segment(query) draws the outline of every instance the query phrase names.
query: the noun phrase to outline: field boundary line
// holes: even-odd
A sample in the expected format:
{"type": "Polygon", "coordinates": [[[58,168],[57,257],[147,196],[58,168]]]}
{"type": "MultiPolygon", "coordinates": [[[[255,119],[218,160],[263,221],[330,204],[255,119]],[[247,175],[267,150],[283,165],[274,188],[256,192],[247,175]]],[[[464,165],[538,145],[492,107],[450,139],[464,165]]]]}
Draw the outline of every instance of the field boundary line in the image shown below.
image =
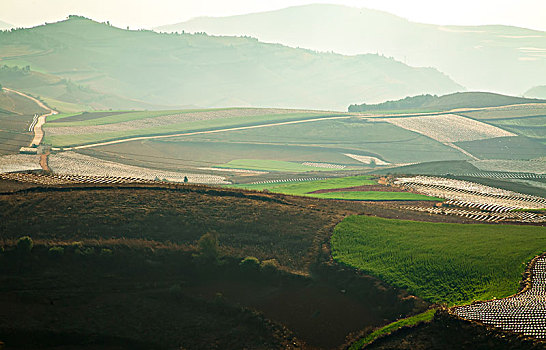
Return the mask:
{"type": "MultiPolygon", "coordinates": [[[[70,147],[62,147],[63,151],[67,151],[109,145],[127,142],[144,140],[157,139],[204,134],[216,133],[230,131],[235,131],[252,129],[285,125],[313,122],[326,120],[348,119],[352,116],[335,116],[333,117],[326,117],[300,120],[265,124],[249,126],[226,128],[213,130],[189,132],[164,135],[146,136],[134,137],[123,139],[90,144],[70,147]]],[[[55,147],[51,150],[60,151],[61,147],[55,147]]]]}

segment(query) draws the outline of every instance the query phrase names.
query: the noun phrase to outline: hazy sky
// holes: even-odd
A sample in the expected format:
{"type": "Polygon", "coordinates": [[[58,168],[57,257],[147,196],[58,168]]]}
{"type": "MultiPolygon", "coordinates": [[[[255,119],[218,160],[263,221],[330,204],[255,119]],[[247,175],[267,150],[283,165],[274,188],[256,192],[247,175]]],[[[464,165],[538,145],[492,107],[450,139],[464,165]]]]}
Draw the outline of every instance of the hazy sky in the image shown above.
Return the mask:
{"type": "Polygon", "coordinates": [[[496,24],[513,25],[546,31],[546,0],[337,0],[324,1],[318,0],[0,0],[0,20],[19,26],[27,27],[60,20],[71,14],[77,14],[101,21],[109,20],[113,24],[120,27],[147,28],[184,21],[197,16],[222,16],[272,10],[292,6],[313,3],[334,3],[357,7],[373,8],[390,12],[417,22],[440,24],[461,24],[465,25],[496,24]]]}

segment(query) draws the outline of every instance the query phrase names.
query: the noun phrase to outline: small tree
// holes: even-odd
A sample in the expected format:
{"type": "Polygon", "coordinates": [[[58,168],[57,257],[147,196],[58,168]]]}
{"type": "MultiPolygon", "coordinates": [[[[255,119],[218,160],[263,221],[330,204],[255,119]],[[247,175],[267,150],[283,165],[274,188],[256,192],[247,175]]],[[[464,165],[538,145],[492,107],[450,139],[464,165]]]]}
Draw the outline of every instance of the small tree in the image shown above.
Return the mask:
{"type": "Polygon", "coordinates": [[[188,180],[187,175],[186,177],[185,175],[183,180],[185,184],[186,182],[187,184],[188,180]]]}
{"type": "Polygon", "coordinates": [[[215,232],[207,232],[198,240],[198,244],[199,256],[204,259],[211,261],[216,261],[219,256],[219,249],[218,234],[215,232]]]}
{"type": "Polygon", "coordinates": [[[23,236],[18,239],[17,244],[17,251],[27,254],[30,253],[33,247],[33,240],[28,236],[23,236]]]}

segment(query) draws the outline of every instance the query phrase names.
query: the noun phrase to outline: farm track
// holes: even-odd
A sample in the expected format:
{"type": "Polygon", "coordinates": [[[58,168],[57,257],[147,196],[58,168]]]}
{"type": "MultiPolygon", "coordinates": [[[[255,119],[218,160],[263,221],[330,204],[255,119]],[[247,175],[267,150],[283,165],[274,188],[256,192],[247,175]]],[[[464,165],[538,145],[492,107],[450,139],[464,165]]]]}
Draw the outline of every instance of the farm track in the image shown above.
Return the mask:
{"type": "Polygon", "coordinates": [[[524,290],[517,294],[507,298],[474,303],[471,305],[452,308],[450,312],[464,319],[477,321],[506,330],[541,339],[546,339],[546,253],[532,260],[529,270],[531,275],[528,284],[524,290]]]}
{"type": "Polygon", "coordinates": [[[58,114],[58,112],[48,107],[43,103],[37,99],[21,92],[7,88],[3,88],[7,91],[17,94],[21,96],[29,99],[36,103],[38,106],[46,110],[49,110],[49,113],[43,114],[38,117],[35,115],[30,127],[29,126],[29,131],[34,131],[34,136],[29,146],[39,146],[43,139],[44,134],[42,126],[45,124],[47,117],[53,115],[58,114]]]}

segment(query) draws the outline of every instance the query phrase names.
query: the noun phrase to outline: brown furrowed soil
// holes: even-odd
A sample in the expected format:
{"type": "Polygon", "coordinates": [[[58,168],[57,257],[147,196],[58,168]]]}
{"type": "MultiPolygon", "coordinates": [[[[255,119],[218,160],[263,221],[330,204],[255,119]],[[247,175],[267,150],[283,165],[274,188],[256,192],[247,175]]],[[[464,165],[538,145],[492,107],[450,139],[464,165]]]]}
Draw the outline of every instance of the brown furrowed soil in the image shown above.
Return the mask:
{"type": "Polygon", "coordinates": [[[0,181],[0,244],[5,250],[0,256],[0,340],[21,348],[39,348],[28,334],[42,334],[43,344],[80,346],[92,335],[90,345],[103,344],[113,347],[126,340],[137,348],[237,349],[282,349],[297,345],[309,349],[330,349],[343,344],[348,334],[384,324],[404,315],[422,311],[427,304],[373,278],[337,266],[330,260],[328,240],[334,226],[348,214],[382,214],[393,217],[402,216],[402,210],[361,203],[323,200],[193,185],[149,184],[99,185],[59,185],[26,187],[21,183],[0,181]],[[194,257],[200,236],[211,231],[217,231],[221,256],[219,263],[204,263],[194,257]],[[242,271],[238,264],[245,256],[254,256],[261,260],[276,259],[281,268],[274,273],[242,271]],[[25,234],[32,237],[36,245],[30,255],[19,255],[15,248],[16,240],[25,234]],[[64,247],[64,255],[54,258],[47,250],[55,246],[64,247]],[[113,257],[102,257],[102,249],[112,249],[113,257]]]}
{"type": "Polygon", "coordinates": [[[448,222],[474,222],[465,219],[401,210],[398,203],[374,203],[328,200],[193,185],[159,184],[130,184],[106,185],[84,184],[43,186],[0,180],[0,246],[5,250],[0,255],[0,340],[17,349],[39,348],[58,349],[68,348],[127,349],[283,349],[287,348],[328,349],[340,346],[349,334],[377,327],[426,309],[426,303],[375,279],[332,263],[329,250],[329,237],[335,225],[348,215],[357,214],[375,215],[390,218],[448,222]],[[218,234],[220,258],[217,262],[206,262],[197,257],[199,238],[212,230],[218,234]],[[272,272],[260,269],[249,271],[239,266],[240,259],[255,256],[261,261],[275,258],[280,268],[272,272]],[[17,238],[30,235],[36,244],[30,255],[15,251],[17,238]],[[56,246],[65,247],[60,257],[48,253],[48,248],[56,246]]]}

